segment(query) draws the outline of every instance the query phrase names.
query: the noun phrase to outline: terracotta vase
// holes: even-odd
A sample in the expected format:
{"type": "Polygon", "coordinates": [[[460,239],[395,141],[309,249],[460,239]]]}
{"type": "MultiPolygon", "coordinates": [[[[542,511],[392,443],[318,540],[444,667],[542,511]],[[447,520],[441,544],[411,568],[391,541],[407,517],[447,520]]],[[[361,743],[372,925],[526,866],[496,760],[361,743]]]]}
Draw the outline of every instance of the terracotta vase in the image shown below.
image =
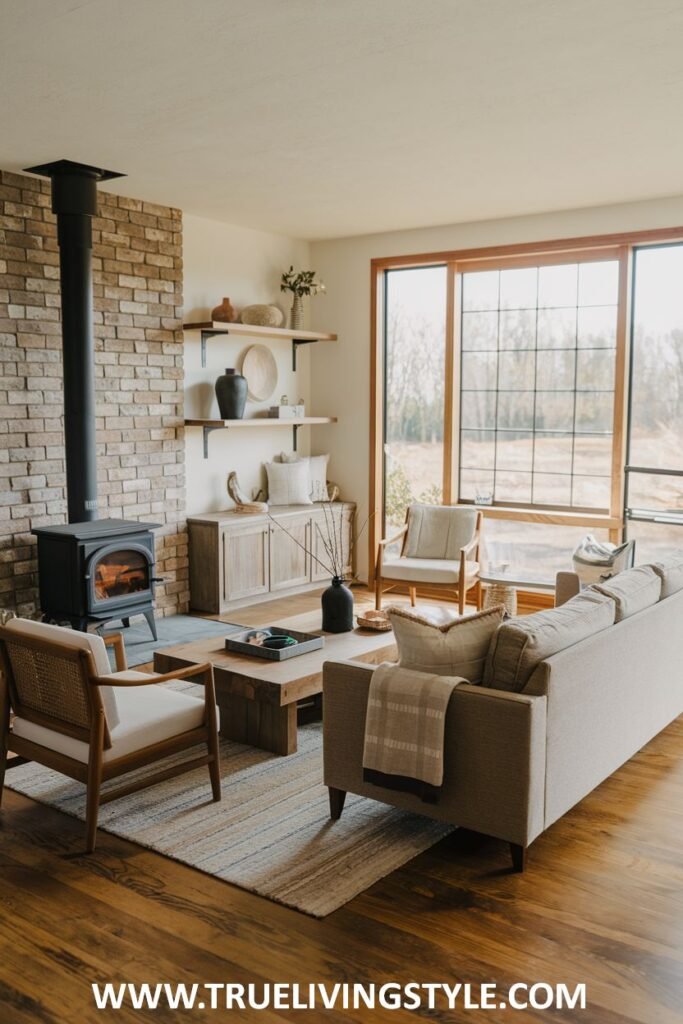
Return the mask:
{"type": "Polygon", "coordinates": [[[231,303],[229,298],[225,297],[220,304],[213,309],[211,313],[211,320],[217,322],[236,322],[237,318],[236,312],[231,303]]]}

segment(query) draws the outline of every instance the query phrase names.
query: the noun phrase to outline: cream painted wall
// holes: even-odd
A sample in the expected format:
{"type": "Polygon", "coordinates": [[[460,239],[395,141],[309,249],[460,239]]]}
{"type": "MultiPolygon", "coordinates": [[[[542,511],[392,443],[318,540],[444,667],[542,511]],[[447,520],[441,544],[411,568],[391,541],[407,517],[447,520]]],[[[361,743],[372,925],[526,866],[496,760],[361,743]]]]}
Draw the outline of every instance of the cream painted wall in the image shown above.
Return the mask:
{"type": "MultiPolygon", "coordinates": [[[[321,410],[340,419],[337,426],[321,428],[315,439],[331,453],[332,476],[340,485],[343,498],[358,502],[360,521],[367,514],[369,479],[370,262],[372,258],[579,236],[683,225],[683,195],[666,199],[506,219],[315,242],[311,244],[311,263],[327,283],[327,296],[312,299],[313,322],[339,334],[338,344],[321,346],[312,365],[312,389],[321,410]]],[[[367,543],[360,542],[357,553],[359,575],[367,574],[367,543]]]]}
{"type": "MultiPolygon", "coordinates": [[[[211,310],[224,296],[228,296],[238,311],[251,303],[274,303],[287,314],[291,304],[289,297],[279,292],[280,274],[292,264],[297,268],[308,269],[310,262],[309,244],[305,241],[229,225],[207,219],[185,215],[183,221],[184,294],[184,321],[190,322],[208,319],[211,310]]],[[[189,515],[232,507],[226,491],[227,472],[236,470],[244,490],[249,494],[265,485],[264,463],[281,450],[292,450],[292,432],[276,427],[271,429],[216,431],[209,436],[209,459],[202,457],[202,431],[198,428],[186,428],[187,511],[189,515]]],[[[187,418],[219,418],[214,389],[215,378],[227,367],[241,368],[243,356],[254,340],[233,335],[208,341],[206,369],[201,368],[199,333],[185,334],[185,414],[187,418]]],[[[299,349],[297,374],[292,371],[291,343],[286,340],[268,340],[276,359],[280,376],[271,400],[260,403],[247,402],[246,417],[278,401],[286,393],[291,403],[304,397],[310,412],[310,355],[306,349],[299,349]]],[[[299,450],[307,454],[310,427],[299,431],[299,450]]]]}

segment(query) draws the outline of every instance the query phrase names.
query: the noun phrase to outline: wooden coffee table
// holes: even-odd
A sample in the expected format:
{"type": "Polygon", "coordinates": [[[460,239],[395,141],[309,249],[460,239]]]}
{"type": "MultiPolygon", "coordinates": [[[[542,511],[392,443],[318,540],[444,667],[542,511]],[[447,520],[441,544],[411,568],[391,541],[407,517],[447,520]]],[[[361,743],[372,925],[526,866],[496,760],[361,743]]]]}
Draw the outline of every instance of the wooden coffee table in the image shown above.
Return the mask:
{"type": "Polygon", "coordinates": [[[297,702],[322,692],[322,670],[324,662],[353,659],[375,664],[397,657],[393,632],[375,632],[357,629],[343,634],[322,633],[320,629],[320,611],[277,620],[273,625],[324,635],[325,643],[321,649],[280,662],[239,655],[225,650],[223,637],[214,637],[166,648],[154,653],[154,670],[163,673],[192,664],[209,662],[213,665],[217,700],[221,713],[221,733],[224,737],[283,755],[294,753],[297,748],[297,702]]]}

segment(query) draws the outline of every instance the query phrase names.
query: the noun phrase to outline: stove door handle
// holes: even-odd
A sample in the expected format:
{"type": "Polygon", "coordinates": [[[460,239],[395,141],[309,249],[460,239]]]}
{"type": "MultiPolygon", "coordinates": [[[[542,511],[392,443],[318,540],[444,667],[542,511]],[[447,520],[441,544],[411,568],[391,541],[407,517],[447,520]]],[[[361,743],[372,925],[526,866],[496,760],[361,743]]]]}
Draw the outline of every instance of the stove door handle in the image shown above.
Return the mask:
{"type": "Polygon", "coordinates": [[[166,577],[154,576],[152,577],[151,578],[151,582],[156,583],[164,583],[168,581],[166,577]]]}

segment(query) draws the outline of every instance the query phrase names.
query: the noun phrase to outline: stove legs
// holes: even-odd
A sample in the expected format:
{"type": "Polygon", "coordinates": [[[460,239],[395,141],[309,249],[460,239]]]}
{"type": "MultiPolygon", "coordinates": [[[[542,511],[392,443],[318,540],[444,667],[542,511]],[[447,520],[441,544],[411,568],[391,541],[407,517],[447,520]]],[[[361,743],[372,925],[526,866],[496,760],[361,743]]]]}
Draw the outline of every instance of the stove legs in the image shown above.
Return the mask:
{"type": "Polygon", "coordinates": [[[158,640],[156,625],[153,611],[149,610],[144,613],[145,618],[148,624],[153,636],[154,640],[158,640]]]}

